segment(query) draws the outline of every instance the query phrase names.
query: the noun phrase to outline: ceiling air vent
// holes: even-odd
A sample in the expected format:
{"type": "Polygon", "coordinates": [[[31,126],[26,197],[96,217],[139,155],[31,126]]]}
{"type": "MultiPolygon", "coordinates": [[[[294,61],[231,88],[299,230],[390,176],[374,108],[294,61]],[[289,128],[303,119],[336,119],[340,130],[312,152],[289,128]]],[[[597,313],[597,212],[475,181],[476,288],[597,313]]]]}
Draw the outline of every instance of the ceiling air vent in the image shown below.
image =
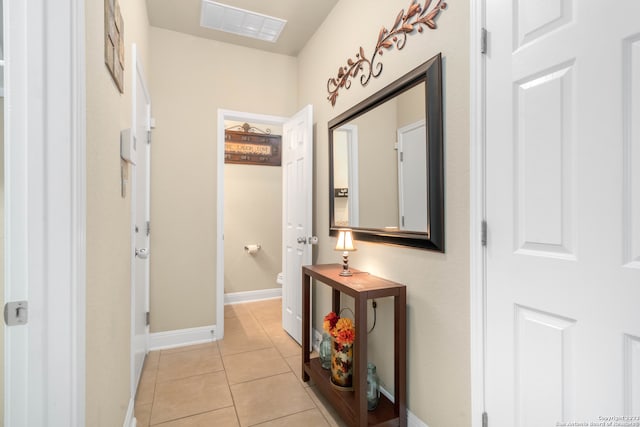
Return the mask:
{"type": "Polygon", "coordinates": [[[238,8],[208,0],[203,0],[202,4],[201,19],[201,26],[208,28],[227,32],[235,34],[275,43],[279,37],[287,21],[285,20],[238,8]]]}

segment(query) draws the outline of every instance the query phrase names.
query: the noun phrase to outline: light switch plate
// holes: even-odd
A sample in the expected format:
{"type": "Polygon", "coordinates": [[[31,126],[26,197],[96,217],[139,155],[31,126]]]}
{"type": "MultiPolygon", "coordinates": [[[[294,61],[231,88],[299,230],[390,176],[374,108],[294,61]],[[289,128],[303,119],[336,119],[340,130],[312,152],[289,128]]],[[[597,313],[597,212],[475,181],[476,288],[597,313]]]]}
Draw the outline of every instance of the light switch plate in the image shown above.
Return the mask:
{"type": "Polygon", "coordinates": [[[120,136],[120,155],[122,159],[134,165],[136,164],[136,139],[130,128],[121,131],[120,136]]]}

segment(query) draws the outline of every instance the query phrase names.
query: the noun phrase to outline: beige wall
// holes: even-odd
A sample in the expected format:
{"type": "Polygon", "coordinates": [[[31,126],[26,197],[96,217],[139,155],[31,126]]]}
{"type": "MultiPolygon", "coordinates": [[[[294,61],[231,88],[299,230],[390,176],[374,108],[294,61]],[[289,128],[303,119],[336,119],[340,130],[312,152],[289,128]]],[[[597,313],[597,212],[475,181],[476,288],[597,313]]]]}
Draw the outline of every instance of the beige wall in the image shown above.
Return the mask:
{"type": "Polygon", "coordinates": [[[272,166],[225,164],[224,222],[224,240],[225,260],[224,273],[225,293],[242,292],[279,287],[275,278],[282,268],[282,167],[272,166]],[[260,244],[261,248],[256,254],[249,254],[244,251],[244,246],[248,244],[260,244]]]}
{"type": "Polygon", "coordinates": [[[153,133],[151,206],[153,229],[151,243],[151,331],[155,332],[203,326],[215,324],[216,240],[217,112],[219,108],[245,112],[286,116],[294,114],[296,105],[296,58],[249,49],[152,27],[150,33],[152,55],[150,85],[153,112],[157,125],[153,133]]]}
{"type": "Polygon", "coordinates": [[[130,397],[130,326],[131,310],[130,287],[130,196],[122,199],[120,191],[119,131],[131,126],[131,43],[137,43],[144,68],[148,70],[148,26],[145,2],[120,1],[125,30],[125,55],[124,94],[119,93],[104,63],[104,2],[86,1],[85,7],[87,95],[87,235],[86,346],[86,426],[120,426],[124,421],[130,397]]]}
{"type": "MultiPolygon", "coordinates": [[[[356,241],[359,250],[350,256],[350,266],[408,285],[408,408],[429,426],[456,427],[470,426],[469,272],[469,83],[469,1],[448,2],[448,7],[437,20],[439,29],[409,36],[405,49],[385,51],[382,60],[384,68],[379,78],[373,78],[365,88],[355,79],[350,89],[341,91],[334,108],[327,100],[326,81],[362,46],[369,57],[381,26],[390,26],[399,10],[407,7],[408,2],[404,0],[377,2],[374,8],[366,0],[340,0],[320,29],[299,55],[298,104],[314,104],[316,131],[315,186],[316,190],[315,233],[320,237],[315,263],[339,263],[339,257],[333,250],[336,241],[328,236],[328,175],[327,122],[331,119],[427,60],[438,52],[443,53],[445,146],[446,254],[356,241]]],[[[384,300],[378,305],[378,324],[370,336],[370,360],[377,364],[382,380],[391,386],[393,368],[391,358],[392,311],[390,301],[384,300]]],[[[318,287],[314,297],[317,329],[320,319],[330,308],[330,294],[325,287],[318,287]]]]}
{"type": "Polygon", "coordinates": [[[397,114],[396,119],[398,129],[425,119],[425,83],[421,83],[397,97],[397,114]]]}

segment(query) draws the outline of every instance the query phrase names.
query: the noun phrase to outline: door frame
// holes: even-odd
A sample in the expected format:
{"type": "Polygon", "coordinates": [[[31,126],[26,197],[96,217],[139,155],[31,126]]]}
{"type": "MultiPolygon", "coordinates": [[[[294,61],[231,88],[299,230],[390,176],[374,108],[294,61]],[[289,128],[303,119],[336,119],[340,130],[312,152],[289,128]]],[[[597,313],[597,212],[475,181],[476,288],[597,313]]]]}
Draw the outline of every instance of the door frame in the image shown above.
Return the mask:
{"type": "Polygon", "coordinates": [[[86,115],[84,2],[80,0],[60,1],[55,8],[47,7],[45,0],[4,0],[5,62],[5,98],[10,107],[5,110],[5,220],[6,232],[5,255],[5,301],[28,299],[30,311],[28,325],[5,328],[5,425],[57,425],[82,426],[85,422],[85,345],[86,233],[86,115]]]}
{"type": "Polygon", "coordinates": [[[348,166],[348,200],[349,222],[352,226],[358,226],[359,210],[359,202],[358,157],[358,127],[354,124],[345,124],[340,127],[339,130],[345,132],[347,136],[348,166]]]}
{"type": "Polygon", "coordinates": [[[224,121],[228,120],[246,122],[258,122],[264,124],[268,124],[282,126],[289,118],[285,117],[244,112],[222,109],[218,109],[217,116],[217,144],[216,157],[217,173],[216,234],[216,316],[215,339],[220,340],[224,338],[224,170],[225,128],[224,121]]]}
{"type": "Polygon", "coordinates": [[[470,252],[470,332],[471,392],[471,427],[481,427],[483,415],[485,411],[485,352],[486,316],[486,248],[483,244],[483,224],[486,218],[486,186],[485,137],[486,79],[485,56],[482,52],[482,43],[485,18],[486,0],[471,0],[470,5],[470,117],[470,165],[470,233],[469,238],[470,252]]]}

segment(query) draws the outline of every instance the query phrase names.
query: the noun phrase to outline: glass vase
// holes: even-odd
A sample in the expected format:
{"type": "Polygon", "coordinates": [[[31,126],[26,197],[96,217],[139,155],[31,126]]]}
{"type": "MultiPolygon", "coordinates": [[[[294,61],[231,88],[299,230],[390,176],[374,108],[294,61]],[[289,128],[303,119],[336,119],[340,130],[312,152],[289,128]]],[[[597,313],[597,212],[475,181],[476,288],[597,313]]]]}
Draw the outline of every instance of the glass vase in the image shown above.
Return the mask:
{"type": "Polygon", "coordinates": [[[329,370],[331,367],[331,338],[327,333],[323,333],[321,341],[319,345],[319,356],[321,361],[321,365],[323,369],[329,370]]]}
{"type": "Polygon", "coordinates": [[[377,406],[379,401],[380,394],[379,387],[379,378],[376,371],[376,366],[372,363],[367,363],[367,389],[366,393],[368,410],[370,411],[374,410],[377,406]]]}

